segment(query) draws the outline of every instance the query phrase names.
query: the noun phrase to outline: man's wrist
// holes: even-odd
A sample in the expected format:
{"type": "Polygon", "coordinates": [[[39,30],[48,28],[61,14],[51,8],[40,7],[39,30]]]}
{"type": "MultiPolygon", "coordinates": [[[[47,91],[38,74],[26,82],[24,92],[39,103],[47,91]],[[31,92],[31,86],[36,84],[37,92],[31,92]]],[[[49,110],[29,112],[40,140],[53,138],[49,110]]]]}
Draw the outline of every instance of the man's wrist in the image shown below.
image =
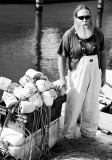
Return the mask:
{"type": "Polygon", "coordinates": [[[106,73],[106,69],[104,70],[102,70],[102,75],[104,75],[105,77],[106,73]]]}
{"type": "Polygon", "coordinates": [[[60,77],[60,80],[66,80],[66,77],[60,77]]]}
{"type": "Polygon", "coordinates": [[[66,83],[66,79],[64,78],[65,79],[61,79],[59,80],[63,83],[66,83]]]}

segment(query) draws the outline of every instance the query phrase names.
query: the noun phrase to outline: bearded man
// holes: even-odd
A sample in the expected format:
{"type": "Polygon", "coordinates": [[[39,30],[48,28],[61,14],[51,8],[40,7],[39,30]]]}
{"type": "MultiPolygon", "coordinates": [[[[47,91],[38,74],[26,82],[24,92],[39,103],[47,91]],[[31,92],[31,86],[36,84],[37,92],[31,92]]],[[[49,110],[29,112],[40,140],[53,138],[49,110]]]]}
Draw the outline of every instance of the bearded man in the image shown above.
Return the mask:
{"type": "Polygon", "coordinates": [[[77,121],[80,113],[81,116],[80,130],[82,137],[94,138],[96,134],[98,126],[99,106],[99,94],[100,88],[104,86],[106,79],[106,51],[104,41],[104,37],[102,32],[99,28],[95,27],[92,19],[92,15],[90,10],[87,6],[80,4],[75,10],[73,14],[74,22],[73,26],[68,30],[64,34],[62,38],[57,52],[59,56],[58,62],[58,66],[60,78],[59,84],[56,86],[60,88],[67,85],[67,98],[65,114],[64,136],[69,139],[74,138],[77,133],[76,127],[77,121]],[[66,78],[66,66],[68,66],[68,70],[67,79],[66,78]]]}

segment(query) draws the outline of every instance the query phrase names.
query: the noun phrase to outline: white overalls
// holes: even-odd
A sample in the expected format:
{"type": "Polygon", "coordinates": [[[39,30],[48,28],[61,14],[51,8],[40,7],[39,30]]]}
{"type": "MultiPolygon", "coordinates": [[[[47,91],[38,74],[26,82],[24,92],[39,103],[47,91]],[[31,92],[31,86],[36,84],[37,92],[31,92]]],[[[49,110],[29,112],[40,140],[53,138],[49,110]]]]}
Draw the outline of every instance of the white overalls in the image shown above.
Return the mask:
{"type": "Polygon", "coordinates": [[[68,73],[68,82],[67,100],[65,114],[65,119],[64,136],[68,138],[72,138],[75,136],[76,132],[76,125],[80,112],[81,114],[81,125],[80,129],[82,136],[93,137],[94,137],[98,127],[99,102],[99,93],[101,86],[101,73],[99,69],[97,55],[92,55],[94,56],[83,56],[80,60],[76,69],[72,71],[69,70],[68,73]]]}

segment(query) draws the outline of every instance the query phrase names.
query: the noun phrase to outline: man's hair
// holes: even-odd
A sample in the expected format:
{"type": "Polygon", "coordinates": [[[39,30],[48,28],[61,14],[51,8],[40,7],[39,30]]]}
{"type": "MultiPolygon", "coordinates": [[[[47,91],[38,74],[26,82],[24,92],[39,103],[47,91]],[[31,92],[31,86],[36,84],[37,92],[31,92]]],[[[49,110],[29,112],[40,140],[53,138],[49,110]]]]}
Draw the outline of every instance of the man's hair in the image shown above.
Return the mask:
{"type": "Polygon", "coordinates": [[[81,4],[77,6],[73,13],[73,18],[78,16],[77,15],[77,14],[80,10],[85,9],[89,11],[91,16],[91,11],[90,10],[86,5],[82,4],[81,4]]]}

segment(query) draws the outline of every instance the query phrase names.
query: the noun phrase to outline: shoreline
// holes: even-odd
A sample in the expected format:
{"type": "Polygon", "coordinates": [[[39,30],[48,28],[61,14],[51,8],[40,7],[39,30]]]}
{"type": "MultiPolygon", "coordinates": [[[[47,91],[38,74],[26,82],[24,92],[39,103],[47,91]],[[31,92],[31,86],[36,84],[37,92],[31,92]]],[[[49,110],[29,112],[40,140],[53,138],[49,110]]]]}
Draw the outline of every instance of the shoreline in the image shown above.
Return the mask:
{"type": "MultiPolygon", "coordinates": [[[[36,0],[16,0],[16,3],[15,0],[1,0],[0,4],[35,4],[36,2],[36,0]]],[[[47,4],[58,3],[64,3],[75,2],[79,2],[90,1],[94,1],[92,0],[74,0],[76,1],[72,0],[43,0],[43,4],[47,4]]],[[[95,1],[97,0],[93,0],[95,1]]]]}

